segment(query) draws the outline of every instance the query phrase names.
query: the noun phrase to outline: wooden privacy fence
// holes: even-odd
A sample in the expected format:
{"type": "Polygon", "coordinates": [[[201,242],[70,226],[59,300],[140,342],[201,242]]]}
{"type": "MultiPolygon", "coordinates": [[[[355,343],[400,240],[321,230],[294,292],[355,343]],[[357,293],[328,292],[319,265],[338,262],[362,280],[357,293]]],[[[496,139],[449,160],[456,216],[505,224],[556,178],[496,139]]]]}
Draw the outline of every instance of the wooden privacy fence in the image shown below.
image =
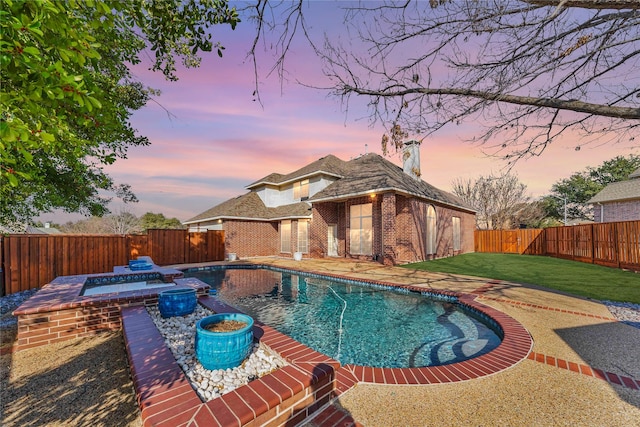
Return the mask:
{"type": "Polygon", "coordinates": [[[0,236],[0,258],[2,269],[0,292],[4,295],[40,287],[58,276],[111,272],[114,266],[127,265],[128,260],[143,256],[150,256],[157,265],[183,264],[224,260],[224,231],[189,232],[185,230],[149,229],[146,235],[14,235],[0,236]]]}
{"type": "Polygon", "coordinates": [[[475,230],[475,252],[512,253],[535,255],[543,255],[631,270],[640,271],[640,221],[627,221],[624,222],[599,223],[541,229],[501,230],[475,230]]]}

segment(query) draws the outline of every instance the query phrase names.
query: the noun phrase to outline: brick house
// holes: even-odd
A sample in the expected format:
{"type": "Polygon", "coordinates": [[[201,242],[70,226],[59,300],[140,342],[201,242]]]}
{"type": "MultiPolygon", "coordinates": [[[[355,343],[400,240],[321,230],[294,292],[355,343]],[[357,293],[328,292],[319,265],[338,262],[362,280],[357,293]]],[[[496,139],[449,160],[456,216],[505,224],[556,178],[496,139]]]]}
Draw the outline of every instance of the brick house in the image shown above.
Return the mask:
{"type": "Polygon", "coordinates": [[[615,182],[609,184],[587,202],[593,204],[595,222],[614,222],[621,221],[640,220],[640,167],[630,175],[628,180],[615,182]]]}
{"type": "Polygon", "coordinates": [[[345,257],[355,259],[372,260],[391,265],[454,255],[474,251],[475,211],[453,194],[437,189],[419,178],[419,143],[413,141],[405,143],[403,169],[378,155],[370,153],[348,161],[329,155],[286,175],[273,173],[247,186],[248,193],[226,201],[184,222],[192,232],[214,229],[225,230],[225,250],[240,257],[261,256],[279,256],[292,257],[296,253],[305,257],[345,257]]]}

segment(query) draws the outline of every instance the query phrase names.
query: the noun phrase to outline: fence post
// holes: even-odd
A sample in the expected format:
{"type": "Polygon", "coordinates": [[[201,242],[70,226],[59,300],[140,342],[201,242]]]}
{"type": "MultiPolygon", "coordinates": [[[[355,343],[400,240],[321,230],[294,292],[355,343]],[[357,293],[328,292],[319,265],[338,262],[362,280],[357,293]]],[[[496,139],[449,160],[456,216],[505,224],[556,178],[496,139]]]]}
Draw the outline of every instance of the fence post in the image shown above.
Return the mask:
{"type": "Polygon", "coordinates": [[[620,246],[620,242],[619,241],[620,237],[618,233],[618,223],[614,221],[613,226],[613,247],[615,260],[617,267],[618,268],[622,267],[621,266],[619,250],[620,246]]]}
{"type": "Polygon", "coordinates": [[[590,224],[589,228],[591,236],[590,235],[591,243],[591,263],[595,265],[595,241],[594,224],[590,224]]]}

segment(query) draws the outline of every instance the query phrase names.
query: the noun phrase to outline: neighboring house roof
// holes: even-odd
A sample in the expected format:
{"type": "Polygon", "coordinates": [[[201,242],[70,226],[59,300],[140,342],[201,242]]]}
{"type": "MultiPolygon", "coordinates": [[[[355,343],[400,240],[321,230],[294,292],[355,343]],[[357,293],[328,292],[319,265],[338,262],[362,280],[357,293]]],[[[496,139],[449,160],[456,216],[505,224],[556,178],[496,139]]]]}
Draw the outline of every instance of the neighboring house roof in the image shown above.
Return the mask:
{"type": "Polygon", "coordinates": [[[221,219],[269,220],[277,220],[291,218],[311,218],[310,204],[302,202],[271,208],[266,207],[256,192],[250,192],[226,201],[182,223],[186,224],[221,219]]]}
{"type": "Polygon", "coordinates": [[[56,228],[50,227],[38,227],[28,226],[26,232],[28,234],[62,234],[61,231],[56,228]]]}
{"type": "Polygon", "coordinates": [[[333,155],[327,155],[310,164],[303,167],[291,173],[284,175],[276,173],[272,173],[261,179],[245,187],[249,189],[265,184],[281,185],[314,175],[321,173],[338,177],[342,177],[347,171],[346,167],[347,163],[333,155]]]}
{"type": "Polygon", "coordinates": [[[12,227],[8,226],[0,226],[0,234],[62,234],[62,232],[56,228],[50,227],[36,227],[28,225],[21,224],[17,224],[12,227]]]}
{"type": "Polygon", "coordinates": [[[453,194],[441,190],[422,180],[415,179],[407,174],[399,167],[377,154],[370,153],[347,162],[348,171],[345,177],[334,182],[308,200],[312,203],[316,202],[338,200],[385,191],[394,191],[460,208],[474,213],[475,210],[453,194]]]}
{"type": "Polygon", "coordinates": [[[639,168],[631,174],[628,180],[615,182],[609,184],[586,203],[602,203],[622,201],[629,200],[640,199],[640,168],[639,168]]]}

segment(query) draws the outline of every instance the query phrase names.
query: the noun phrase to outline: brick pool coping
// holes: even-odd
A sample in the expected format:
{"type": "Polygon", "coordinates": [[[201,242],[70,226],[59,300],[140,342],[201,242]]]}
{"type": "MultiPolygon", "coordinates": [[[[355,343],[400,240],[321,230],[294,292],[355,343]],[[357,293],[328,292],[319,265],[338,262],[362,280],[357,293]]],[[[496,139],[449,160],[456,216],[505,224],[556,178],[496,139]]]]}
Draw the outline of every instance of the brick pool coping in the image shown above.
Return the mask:
{"type": "MultiPolygon", "coordinates": [[[[504,334],[501,344],[491,352],[462,362],[439,366],[415,368],[378,368],[347,364],[343,366],[338,362],[257,321],[254,326],[254,336],[283,357],[289,365],[211,401],[203,403],[199,398],[163,340],[144,307],[128,307],[122,309],[123,329],[135,390],[145,426],[206,425],[234,426],[295,425],[310,417],[325,415],[330,402],[359,383],[406,385],[420,385],[459,382],[487,376],[504,370],[527,358],[532,348],[533,342],[530,335],[522,325],[502,312],[475,302],[476,295],[446,292],[446,296],[455,296],[461,304],[490,316],[499,326],[504,334]]],[[[201,296],[198,303],[216,312],[237,312],[239,311],[209,296],[201,296]]],[[[426,293],[423,288],[369,280],[358,280],[381,286],[398,287],[417,292],[426,293]]],[[[311,273],[328,277],[346,279],[342,276],[319,273],[311,273]]],[[[308,274],[310,272],[288,268],[283,270],[308,274]]],[[[342,417],[338,411],[330,411],[335,419],[342,417]]]]}
{"type": "MultiPolygon", "coordinates": [[[[203,426],[249,426],[291,424],[296,425],[327,405],[334,396],[334,374],[339,367],[339,362],[305,346],[270,327],[259,322],[254,322],[254,337],[287,360],[288,365],[208,402],[202,402],[190,384],[144,307],[127,307],[122,310],[123,332],[135,390],[144,426],[178,426],[182,425],[203,426]]],[[[198,299],[200,304],[216,312],[234,312],[238,311],[209,296],[202,296],[198,299]]]]}
{"type": "MultiPolygon", "coordinates": [[[[501,344],[495,349],[486,354],[461,362],[438,366],[415,368],[378,368],[346,364],[339,371],[346,371],[344,375],[348,377],[352,377],[358,382],[381,384],[412,384],[416,385],[455,382],[469,380],[496,373],[508,368],[527,358],[533,347],[533,341],[530,334],[519,322],[502,312],[491,307],[482,304],[476,301],[478,295],[442,290],[432,291],[419,286],[399,284],[395,283],[363,278],[354,279],[339,275],[329,273],[278,267],[278,269],[305,274],[311,274],[341,280],[346,279],[362,283],[396,289],[400,289],[425,295],[453,297],[461,304],[471,309],[485,314],[495,321],[504,333],[501,344]]],[[[274,268],[271,266],[258,265],[258,268],[274,268]]],[[[346,385],[351,382],[346,379],[346,385]]],[[[338,387],[338,392],[344,392],[338,387]]]]}
{"type": "MultiPolygon", "coordinates": [[[[349,364],[342,366],[336,361],[259,322],[254,325],[255,337],[286,359],[289,365],[209,402],[203,403],[197,395],[146,311],[145,306],[156,304],[159,289],[88,296],[79,295],[87,278],[96,275],[62,276],[44,287],[14,312],[18,319],[18,350],[96,333],[105,330],[122,329],[137,398],[145,426],[204,425],[239,426],[247,425],[296,424],[309,417],[324,413],[330,402],[359,383],[419,385],[465,381],[500,372],[527,358],[532,349],[533,339],[522,325],[504,313],[475,301],[478,295],[446,291],[434,291],[416,286],[363,279],[355,279],[334,274],[250,263],[251,268],[266,268],[271,270],[314,275],[340,280],[354,281],[384,288],[400,288],[406,291],[458,300],[460,304],[490,317],[503,332],[503,340],[497,348],[486,354],[461,362],[439,366],[416,368],[375,368],[349,364]]],[[[205,294],[210,286],[194,278],[179,278],[177,274],[174,279],[177,285],[197,287],[200,303],[216,312],[238,311],[205,294]]]]}

